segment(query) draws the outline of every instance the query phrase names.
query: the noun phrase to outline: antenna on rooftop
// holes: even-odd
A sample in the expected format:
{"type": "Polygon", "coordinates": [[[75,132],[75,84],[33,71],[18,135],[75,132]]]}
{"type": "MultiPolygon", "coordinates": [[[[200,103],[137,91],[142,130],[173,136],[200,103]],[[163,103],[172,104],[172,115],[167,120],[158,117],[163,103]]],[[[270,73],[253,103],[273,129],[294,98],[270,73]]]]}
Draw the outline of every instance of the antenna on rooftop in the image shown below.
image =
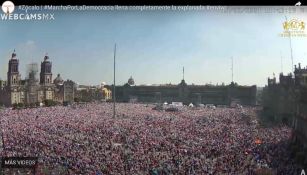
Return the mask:
{"type": "Polygon", "coordinates": [[[281,51],[280,52],[281,58],[280,62],[281,60],[281,73],[283,73],[283,59],[281,51]]]}
{"type": "Polygon", "coordinates": [[[184,66],[183,68],[183,81],[184,79],[184,66]]]}
{"type": "Polygon", "coordinates": [[[234,81],[233,78],[233,57],[231,57],[231,61],[232,61],[231,65],[232,77],[232,83],[234,81]]]}
{"type": "Polygon", "coordinates": [[[115,99],[116,101],[115,96],[115,71],[116,65],[115,67],[116,63],[115,61],[116,59],[116,44],[115,42],[114,51],[114,79],[113,94],[113,117],[114,119],[116,114],[115,111],[115,99]]]}
{"type": "MultiPolygon", "coordinates": [[[[294,72],[293,59],[293,51],[292,47],[291,34],[289,31],[289,28],[286,28],[288,33],[289,33],[289,38],[290,46],[290,50],[292,65],[292,72],[294,72]]],[[[288,23],[287,15],[286,17],[285,15],[286,23],[288,23]]]]}

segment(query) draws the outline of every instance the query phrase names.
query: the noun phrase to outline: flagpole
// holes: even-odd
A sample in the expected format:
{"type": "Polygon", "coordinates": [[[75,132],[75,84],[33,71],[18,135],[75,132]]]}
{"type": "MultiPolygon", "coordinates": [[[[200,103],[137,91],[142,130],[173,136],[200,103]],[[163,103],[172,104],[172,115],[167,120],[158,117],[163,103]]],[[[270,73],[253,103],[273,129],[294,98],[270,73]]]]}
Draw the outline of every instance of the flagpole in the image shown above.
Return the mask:
{"type": "Polygon", "coordinates": [[[281,73],[283,73],[283,60],[282,53],[280,51],[281,57],[281,73]]]}
{"type": "Polygon", "coordinates": [[[183,68],[183,81],[184,79],[184,66],[183,68]]]}
{"type": "Polygon", "coordinates": [[[232,73],[232,83],[233,81],[233,57],[231,57],[232,63],[231,67],[232,73]]]}
{"type": "Polygon", "coordinates": [[[116,101],[115,94],[115,71],[116,65],[115,67],[116,63],[115,61],[116,59],[116,45],[115,43],[114,52],[114,80],[113,85],[114,83],[113,90],[113,117],[114,119],[116,114],[115,111],[116,113],[115,108],[115,99],[116,101]]]}
{"type": "MultiPolygon", "coordinates": [[[[289,34],[290,49],[290,50],[292,65],[292,72],[294,72],[293,59],[293,51],[292,47],[291,34],[288,28],[287,29],[287,30],[289,34]]],[[[285,16],[286,22],[287,23],[288,23],[287,16],[285,16]]]]}

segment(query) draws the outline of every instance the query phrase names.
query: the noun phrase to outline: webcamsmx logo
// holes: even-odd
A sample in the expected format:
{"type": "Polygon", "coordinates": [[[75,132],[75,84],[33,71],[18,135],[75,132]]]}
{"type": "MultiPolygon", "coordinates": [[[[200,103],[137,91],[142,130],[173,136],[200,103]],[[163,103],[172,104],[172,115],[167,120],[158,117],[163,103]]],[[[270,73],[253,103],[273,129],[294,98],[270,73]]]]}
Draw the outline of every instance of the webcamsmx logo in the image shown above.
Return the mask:
{"type": "Polygon", "coordinates": [[[14,3],[10,1],[6,1],[2,4],[2,8],[3,12],[7,14],[7,15],[12,13],[14,11],[15,7],[14,3]]]}
{"type": "MultiPolygon", "coordinates": [[[[2,11],[5,13],[0,14],[0,19],[5,21],[8,20],[29,20],[27,21],[34,20],[55,20],[54,14],[38,13],[14,13],[13,15],[14,9],[15,11],[15,6],[13,2],[9,1],[5,1],[2,5],[2,11]]],[[[20,7],[19,5],[19,9],[20,11],[20,7]]],[[[41,8],[40,10],[42,10],[41,8]]]]}
{"type": "Polygon", "coordinates": [[[33,20],[54,20],[55,18],[54,19],[54,14],[49,14],[37,13],[33,13],[27,14],[29,13],[24,14],[23,13],[19,14],[1,14],[1,20],[30,20],[28,21],[33,20]]]}

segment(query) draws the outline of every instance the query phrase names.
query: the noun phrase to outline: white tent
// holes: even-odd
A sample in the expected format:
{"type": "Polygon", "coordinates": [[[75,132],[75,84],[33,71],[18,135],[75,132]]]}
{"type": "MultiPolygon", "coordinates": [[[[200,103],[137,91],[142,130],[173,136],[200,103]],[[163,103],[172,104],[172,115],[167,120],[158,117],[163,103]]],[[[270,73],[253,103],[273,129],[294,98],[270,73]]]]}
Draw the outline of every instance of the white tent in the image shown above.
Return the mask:
{"type": "Polygon", "coordinates": [[[190,102],[189,107],[193,107],[195,106],[191,103],[190,102]]]}
{"type": "Polygon", "coordinates": [[[172,102],[172,105],[175,106],[183,106],[183,103],[181,102],[172,102]]]}
{"type": "Polygon", "coordinates": [[[206,108],[212,109],[216,109],[216,106],[212,104],[206,104],[206,108]]]}
{"type": "Polygon", "coordinates": [[[197,106],[201,107],[205,107],[205,105],[204,104],[200,104],[197,106]]]}

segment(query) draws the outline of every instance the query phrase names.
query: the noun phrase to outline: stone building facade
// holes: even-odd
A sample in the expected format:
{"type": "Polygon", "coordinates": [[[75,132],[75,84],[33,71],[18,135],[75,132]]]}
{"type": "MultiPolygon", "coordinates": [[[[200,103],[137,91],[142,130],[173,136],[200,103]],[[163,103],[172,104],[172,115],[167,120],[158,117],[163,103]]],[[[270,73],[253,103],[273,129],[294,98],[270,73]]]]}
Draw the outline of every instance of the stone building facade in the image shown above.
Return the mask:
{"type": "MultiPolygon", "coordinates": [[[[223,85],[219,86],[209,85],[189,85],[183,80],[177,85],[168,84],[164,85],[142,85],[138,86],[134,85],[134,81],[131,77],[126,84],[122,86],[116,86],[116,101],[120,101],[125,102],[133,101],[154,103],[169,102],[182,102],[186,104],[194,103],[195,104],[205,104],[226,105],[230,105],[232,101],[237,101],[243,105],[256,105],[256,86],[240,86],[233,83],[227,86],[223,85]]],[[[111,86],[109,89],[113,89],[111,86]]]]}
{"type": "Polygon", "coordinates": [[[79,85],[77,89],[74,93],[77,101],[85,102],[98,101],[108,101],[112,99],[112,92],[109,85],[105,85],[105,83],[100,84],[102,85],[95,86],[79,85]]]}
{"type": "MultiPolygon", "coordinates": [[[[307,155],[307,67],[302,68],[300,64],[297,66],[295,66],[293,74],[283,75],[282,72],[279,76],[279,82],[276,82],[276,77],[268,78],[268,85],[264,88],[263,97],[263,106],[264,112],[269,118],[274,119],[274,121],[286,123],[292,127],[294,131],[293,134],[293,141],[301,146],[304,155],[307,155]]],[[[307,157],[305,157],[305,162],[300,162],[307,164],[307,157]]]]}
{"type": "Polygon", "coordinates": [[[34,71],[30,71],[27,79],[22,80],[19,70],[19,60],[14,50],[8,64],[7,81],[0,80],[0,104],[7,106],[11,106],[14,104],[28,104],[41,103],[47,100],[62,102],[66,99],[64,98],[56,98],[64,95],[64,91],[66,93],[65,96],[70,96],[69,99],[73,99],[73,95],[72,91],[68,91],[58,90],[59,89],[64,89],[64,84],[71,84],[72,81],[64,82],[63,85],[53,83],[52,78],[52,63],[47,54],[41,63],[41,67],[39,76],[38,80],[35,75],[37,73],[34,71]]]}
{"type": "MultiPolygon", "coordinates": [[[[296,66],[294,71],[295,75],[295,84],[296,88],[295,91],[296,103],[295,116],[293,122],[293,126],[297,139],[303,144],[306,149],[305,155],[306,153],[307,155],[307,65],[305,68],[301,68],[301,66],[299,63],[298,69],[296,66]]],[[[306,165],[307,163],[307,156],[306,158],[306,165]]]]}
{"type": "Polygon", "coordinates": [[[283,73],[279,73],[279,82],[277,82],[275,77],[272,78],[268,78],[268,85],[264,88],[263,93],[263,107],[265,114],[273,120],[275,121],[287,123],[291,122],[294,115],[295,109],[296,108],[295,103],[295,81],[293,78],[293,74],[291,73],[287,75],[283,75],[283,73]]]}

